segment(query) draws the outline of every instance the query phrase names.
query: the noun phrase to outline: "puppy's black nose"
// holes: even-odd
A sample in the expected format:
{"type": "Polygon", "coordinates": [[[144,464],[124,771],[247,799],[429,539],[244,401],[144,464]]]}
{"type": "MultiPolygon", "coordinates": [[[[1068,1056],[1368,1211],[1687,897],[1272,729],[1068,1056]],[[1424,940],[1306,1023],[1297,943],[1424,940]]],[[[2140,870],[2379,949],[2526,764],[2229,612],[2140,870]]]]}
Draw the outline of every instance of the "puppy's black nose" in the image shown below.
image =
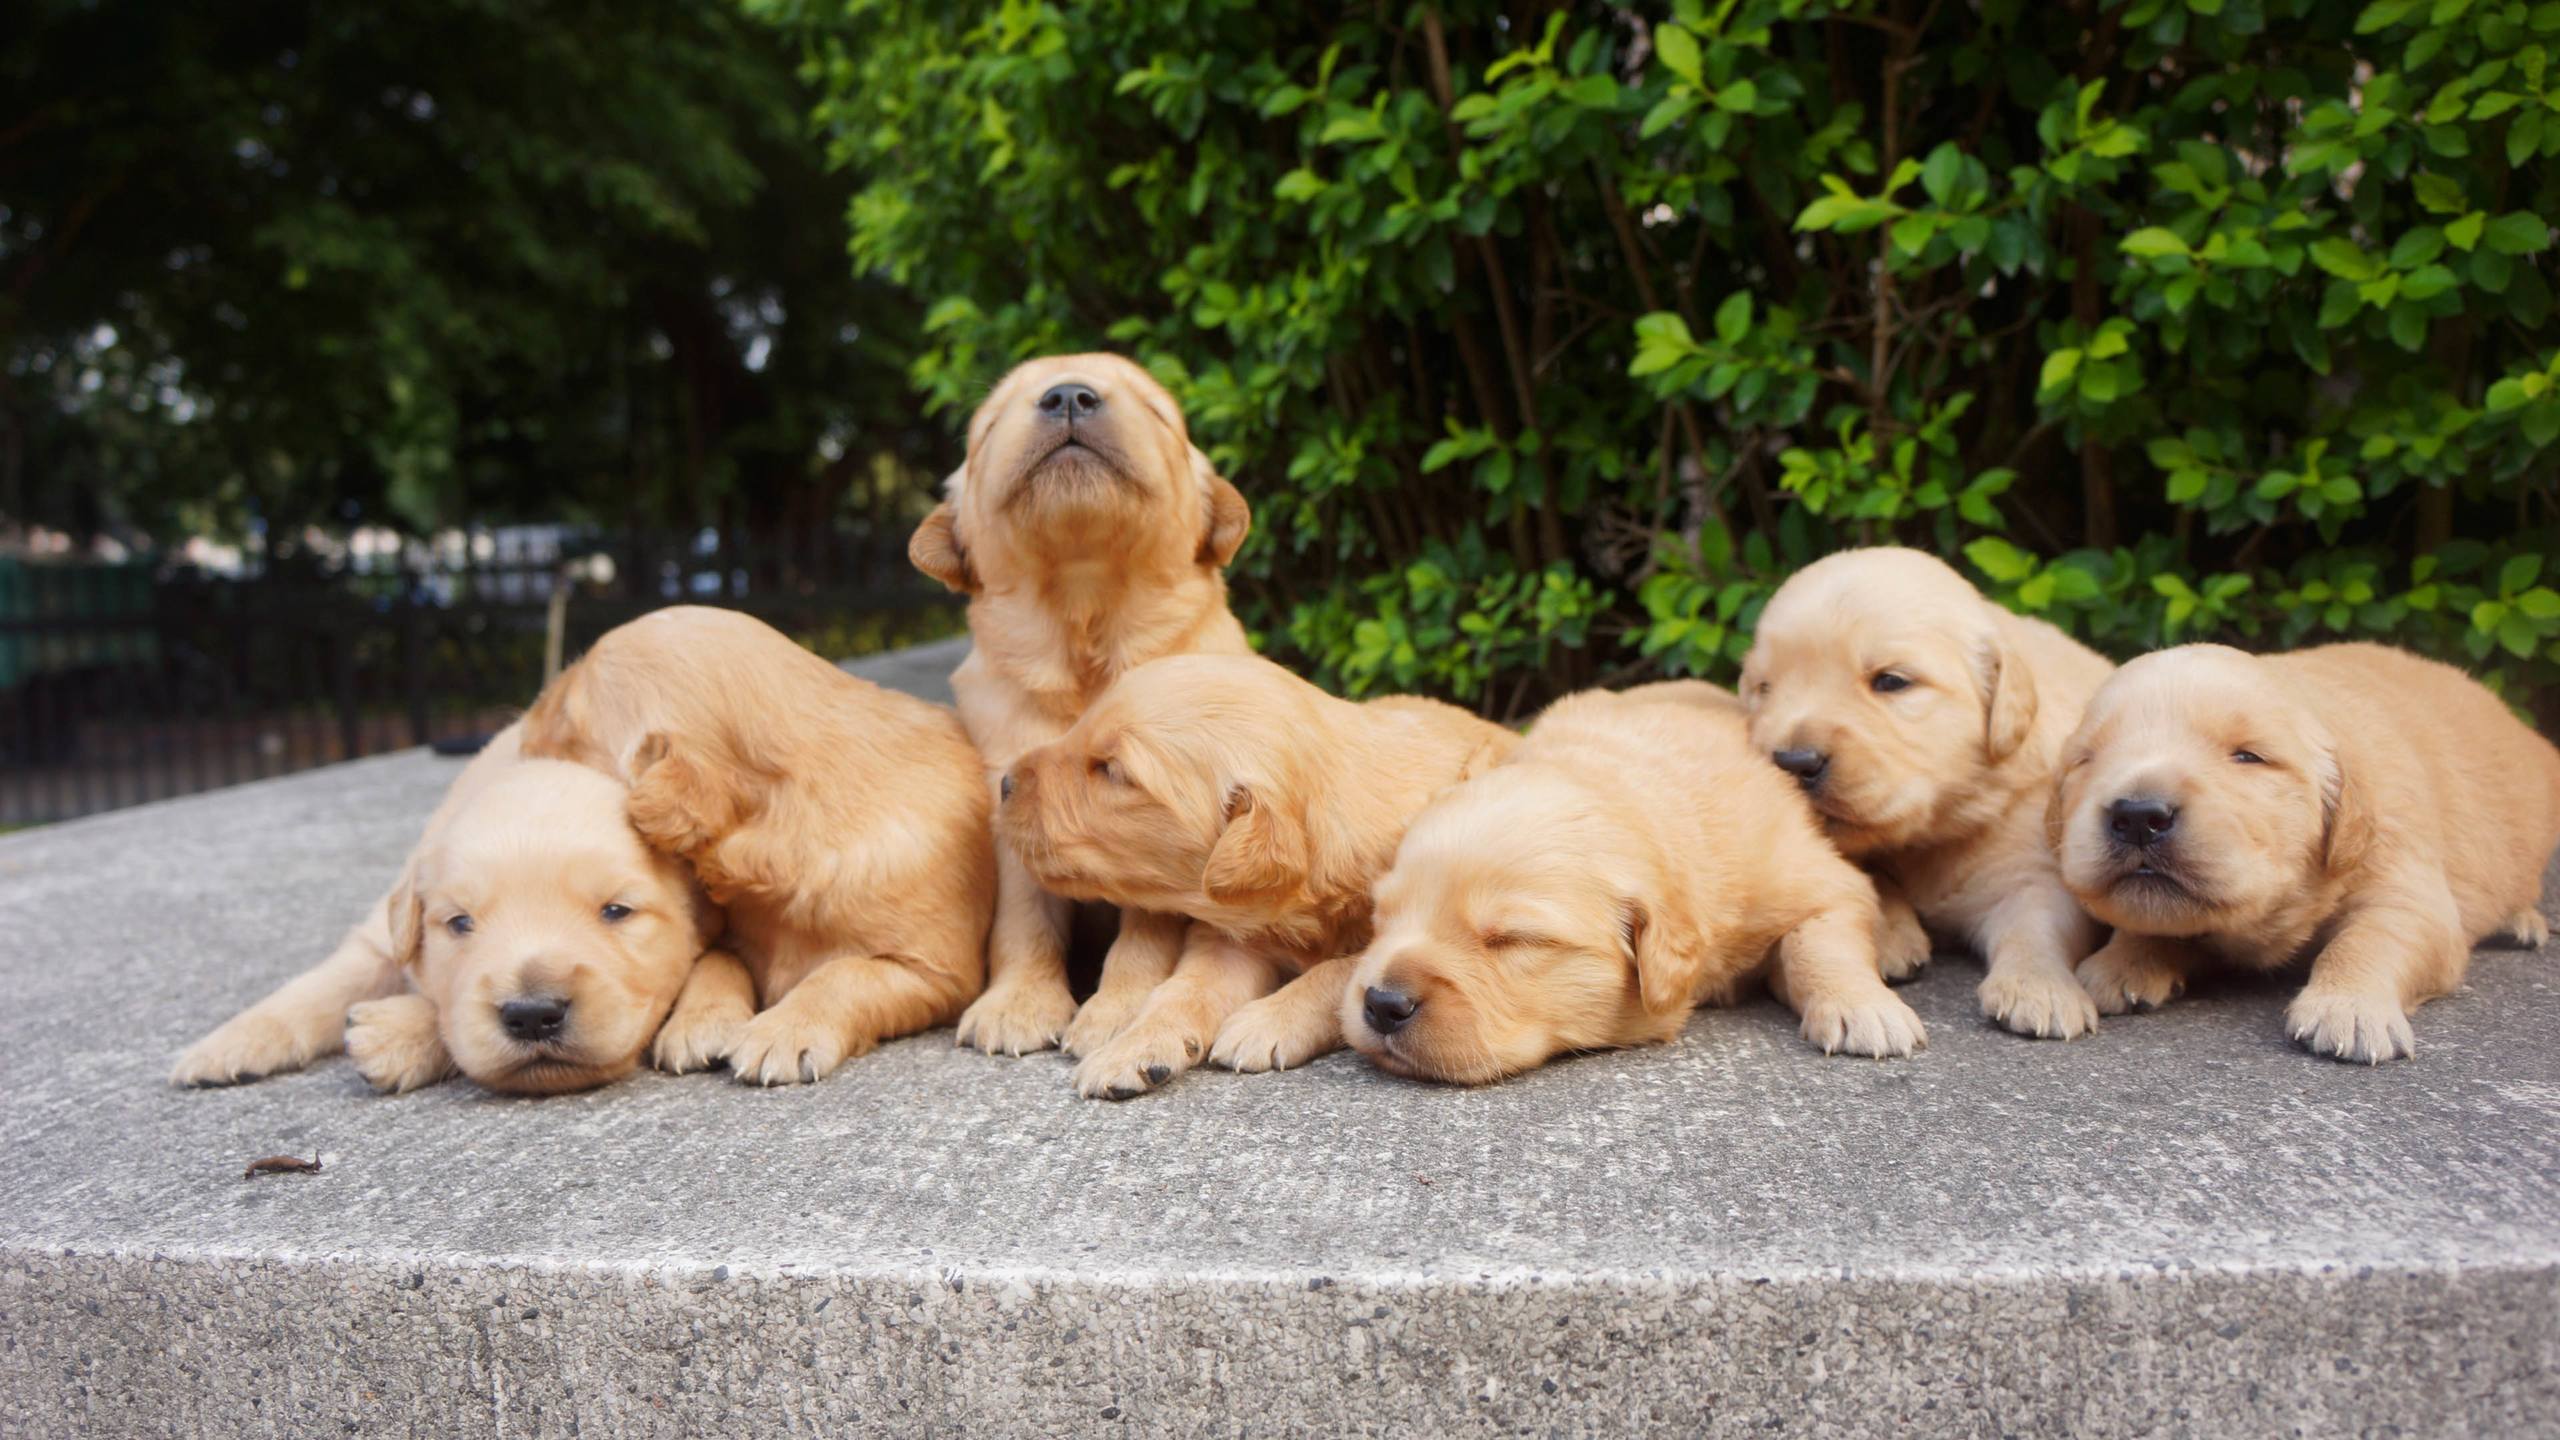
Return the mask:
{"type": "Polygon", "coordinates": [[[1827,753],[1809,748],[1788,748],[1774,751],[1771,756],[1775,764],[1797,778],[1799,783],[1809,788],[1818,782],[1826,771],[1829,757],[1827,753]]]}
{"type": "Polygon", "coordinates": [[[530,997],[503,1002],[498,1008],[501,1024],[510,1036],[522,1041],[538,1042],[555,1038],[563,1027],[569,1007],[568,1000],[552,997],[530,997]]]}
{"type": "Polygon", "coordinates": [[[2109,806],[2107,813],[2110,832],[2119,842],[2138,847],[2147,847],[2157,843],[2173,830],[2178,812],[2176,807],[2157,797],[2136,796],[2118,799],[2109,806]]]}
{"type": "Polygon", "coordinates": [[[1103,402],[1099,394],[1089,386],[1076,382],[1067,382],[1051,387],[1038,398],[1037,405],[1044,414],[1053,418],[1082,419],[1098,411],[1103,402]]]}
{"type": "Polygon", "coordinates": [[[1001,777],[999,783],[999,794],[1000,802],[1009,800],[1015,789],[1015,780],[1009,771],[1001,777]]]}
{"type": "Polygon", "coordinates": [[[1395,990],[1373,986],[1364,991],[1364,1011],[1367,1022],[1372,1029],[1382,1035],[1392,1034],[1407,1024],[1418,1009],[1420,1002],[1414,997],[1395,990]]]}

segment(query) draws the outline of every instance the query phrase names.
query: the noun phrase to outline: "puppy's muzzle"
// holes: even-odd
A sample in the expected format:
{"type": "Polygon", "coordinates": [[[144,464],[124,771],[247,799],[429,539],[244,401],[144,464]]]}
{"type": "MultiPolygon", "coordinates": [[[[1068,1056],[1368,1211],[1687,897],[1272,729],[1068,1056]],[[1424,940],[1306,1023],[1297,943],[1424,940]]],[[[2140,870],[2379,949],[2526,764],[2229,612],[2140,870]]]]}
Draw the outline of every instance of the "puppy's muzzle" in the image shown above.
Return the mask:
{"type": "Polygon", "coordinates": [[[1771,758],[1778,767],[1793,776],[1801,786],[1808,790],[1818,786],[1826,772],[1830,758],[1826,752],[1806,747],[1792,747],[1773,751],[1771,758]]]}
{"type": "Polygon", "coordinates": [[[2107,807],[2106,818],[2108,832],[2117,843],[2136,849],[2148,849],[2165,841],[2174,830],[2178,811],[2177,807],[2162,799],[2150,796],[2130,796],[2115,800],[2107,807]]]}
{"type": "Polygon", "coordinates": [[[568,999],[552,996],[528,996],[506,1001],[497,1006],[500,1025],[511,1038],[527,1043],[541,1043],[556,1039],[565,1027],[570,1005],[568,999]]]}
{"type": "Polygon", "coordinates": [[[1415,997],[1401,991],[1373,985],[1366,989],[1363,999],[1363,1013],[1368,1027],[1381,1036],[1392,1035],[1409,1023],[1420,1007],[1420,1001],[1415,997]]]}

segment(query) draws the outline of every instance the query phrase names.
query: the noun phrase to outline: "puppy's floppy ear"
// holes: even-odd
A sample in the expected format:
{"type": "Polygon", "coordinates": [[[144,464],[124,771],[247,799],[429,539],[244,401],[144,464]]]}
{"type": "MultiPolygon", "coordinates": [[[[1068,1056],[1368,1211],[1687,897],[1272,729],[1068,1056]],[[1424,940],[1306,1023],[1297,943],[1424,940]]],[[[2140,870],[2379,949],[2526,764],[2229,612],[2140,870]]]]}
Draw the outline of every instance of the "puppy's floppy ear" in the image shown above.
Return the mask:
{"type": "Polygon", "coordinates": [[[1203,495],[1203,533],[1198,555],[1200,563],[1222,567],[1230,562],[1250,531],[1251,509],[1237,488],[1217,473],[1207,456],[1195,445],[1189,448],[1190,467],[1203,495]]]}
{"type": "Polygon", "coordinates": [[[1997,618],[1987,634],[1978,641],[1973,659],[1977,682],[1985,709],[1985,746],[1988,759],[1995,764],[2005,760],[2024,743],[2035,719],[2038,701],[2031,671],[2008,641],[1997,618]]]}
{"type": "Polygon", "coordinates": [[[664,853],[691,859],[738,827],[745,802],[735,778],[721,766],[704,764],[691,752],[677,749],[667,735],[653,732],[642,739],[628,763],[631,782],[627,810],[629,822],[644,842],[664,853]]]}
{"type": "Polygon", "coordinates": [[[417,861],[408,862],[385,901],[390,937],[390,956],[401,969],[414,971],[422,955],[424,926],[422,889],[417,861]]]}
{"type": "Polygon", "coordinates": [[[2342,875],[2355,869],[2363,860],[2374,839],[2375,822],[2361,784],[2346,769],[2334,746],[2324,749],[2319,767],[2323,819],[2322,858],[2329,875],[2342,875]]]}
{"type": "Polygon", "coordinates": [[[948,496],[922,521],[912,536],[908,550],[912,565],[956,593],[974,594],[979,587],[960,534],[957,507],[962,472],[957,472],[945,483],[948,496]]]}
{"type": "Polygon", "coordinates": [[[1706,966],[1704,937],[1677,907],[1629,895],[1619,901],[1623,942],[1631,956],[1638,977],[1640,1000],[1648,1014],[1669,1014],[1689,1004],[1706,966]]]}
{"type": "Polygon", "coordinates": [[[1303,823],[1278,796],[1266,788],[1239,786],[1228,795],[1226,824],[1204,865],[1201,889],[1213,900],[1232,903],[1286,894],[1302,885],[1309,860],[1308,837],[1303,823]]]}

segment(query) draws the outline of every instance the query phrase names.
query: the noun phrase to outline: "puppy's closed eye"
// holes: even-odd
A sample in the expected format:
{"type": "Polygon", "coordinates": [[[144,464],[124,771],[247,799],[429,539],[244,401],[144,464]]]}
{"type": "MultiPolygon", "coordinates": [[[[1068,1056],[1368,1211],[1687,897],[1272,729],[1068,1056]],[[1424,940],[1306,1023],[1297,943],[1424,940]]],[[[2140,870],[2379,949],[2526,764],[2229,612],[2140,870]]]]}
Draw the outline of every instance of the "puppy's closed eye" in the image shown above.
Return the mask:
{"type": "Polygon", "coordinates": [[[1879,694],[1894,694],[1910,688],[1914,682],[1909,676],[1889,669],[1878,672],[1870,678],[1870,689],[1879,694]]]}
{"type": "Polygon", "coordinates": [[[1111,785],[1125,785],[1127,781],[1126,772],[1115,759],[1099,758],[1092,762],[1091,773],[1097,778],[1111,785]]]}
{"type": "Polygon", "coordinates": [[[2271,763],[2261,755],[2247,748],[2240,748],[2233,751],[2230,758],[2237,763],[2245,765],[2267,765],[2271,763]]]}

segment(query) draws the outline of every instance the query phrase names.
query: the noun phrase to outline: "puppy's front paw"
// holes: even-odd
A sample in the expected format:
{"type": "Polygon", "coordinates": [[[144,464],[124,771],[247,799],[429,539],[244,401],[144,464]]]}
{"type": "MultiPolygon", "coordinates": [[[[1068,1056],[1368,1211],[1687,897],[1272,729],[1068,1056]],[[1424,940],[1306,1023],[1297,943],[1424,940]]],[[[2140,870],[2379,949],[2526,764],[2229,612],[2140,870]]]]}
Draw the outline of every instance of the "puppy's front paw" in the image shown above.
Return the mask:
{"type": "Polygon", "coordinates": [[[1282,994],[1259,999],[1237,1010],[1220,1026],[1210,1050],[1210,1062],[1233,1071],[1252,1073],[1291,1068],[1343,1046],[1339,1017],[1330,1009],[1319,1015],[1307,1014],[1307,1007],[1282,994]]]}
{"type": "Polygon", "coordinates": [[[1916,913],[1907,903],[1885,905],[1876,933],[1878,969],[1887,982],[1900,982],[1917,974],[1932,959],[1932,942],[1916,913]]]}
{"type": "Polygon", "coordinates": [[[1804,1039],[1827,1054],[1842,1053],[1879,1058],[1908,1056],[1926,1044],[1925,1025],[1906,1002],[1887,991],[1868,1000],[1843,1001],[1824,997],[1807,1002],[1799,1029],[1804,1039]]]}
{"type": "Polygon", "coordinates": [[[662,1026],[652,1045],[651,1058],[654,1067],[669,1073],[682,1074],[714,1068],[730,1057],[752,1016],[728,1007],[702,1007],[689,1011],[680,1005],[662,1026]]]}
{"type": "Polygon", "coordinates": [[[2389,997],[2316,987],[2304,990],[2288,1006],[2286,1017],[2289,1035],[2316,1053],[2355,1063],[2377,1064],[2414,1054],[2414,1038],[2404,1009],[2389,997]]]}
{"type": "Polygon", "coordinates": [[[2182,995],[2187,979],[2181,971],[2134,947],[2112,943],[2082,961],[2075,972],[2078,983],[2102,1016],[2157,1009],[2182,995]]]}
{"type": "Polygon", "coordinates": [[[1144,1005],[1147,991],[1142,990],[1119,992],[1104,990],[1095,993],[1078,1008],[1059,1045],[1066,1054],[1080,1057],[1092,1054],[1117,1035],[1135,1018],[1144,1005]]]}
{"type": "Polygon", "coordinates": [[[314,1058],[311,1047],[300,1042],[291,1028],[280,1021],[252,1011],[233,1018],[188,1048],[176,1061],[169,1076],[170,1083],[182,1087],[217,1086],[233,1084],[299,1068],[314,1058]]]}
{"type": "Polygon", "coordinates": [[[2089,995],[2068,973],[2055,976],[2042,971],[2004,972],[1994,970],[1979,987],[1978,995],[1983,1013],[2001,1026],[2021,1035],[2037,1038],[2070,1039],[2097,1029],[2098,1012],[2089,995]]]}
{"type": "Polygon", "coordinates": [[[363,1078],[378,1090],[394,1095],[442,1082],[456,1072],[441,1038],[435,1006],[421,995],[403,995],[358,1003],[347,1014],[346,1048],[363,1078]]]}
{"type": "Polygon", "coordinates": [[[1173,1024],[1142,1022],[1123,1031],[1076,1065],[1072,1078],[1078,1093],[1085,1098],[1128,1099],[1164,1084],[1198,1062],[1207,1046],[1200,1038],[1181,1035],[1173,1024]]]}
{"type": "Polygon", "coordinates": [[[1055,1047],[1076,1014],[1076,1005],[1063,981],[1045,980],[1027,983],[1000,983],[991,987],[960,1016],[955,1043],[991,1054],[1018,1056],[1055,1047]]]}
{"type": "Polygon", "coordinates": [[[763,1086],[813,1083],[825,1077],[845,1061],[873,1048],[869,1042],[853,1047],[840,1027],[800,1011],[786,1000],[742,1025],[728,1054],[733,1077],[742,1083],[763,1086]]]}

